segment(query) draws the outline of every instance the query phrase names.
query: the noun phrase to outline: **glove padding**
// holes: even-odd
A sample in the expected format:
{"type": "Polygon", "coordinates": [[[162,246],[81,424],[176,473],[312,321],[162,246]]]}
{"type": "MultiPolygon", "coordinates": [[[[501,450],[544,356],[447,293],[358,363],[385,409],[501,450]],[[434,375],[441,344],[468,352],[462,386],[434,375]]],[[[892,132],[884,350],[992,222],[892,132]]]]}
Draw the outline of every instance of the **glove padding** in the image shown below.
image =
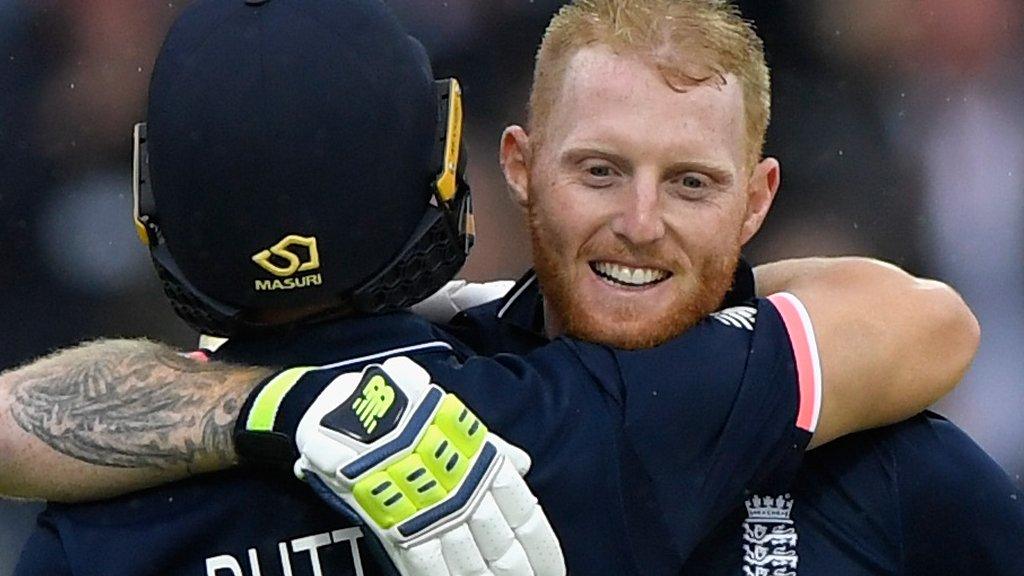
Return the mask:
{"type": "Polygon", "coordinates": [[[516,282],[510,281],[495,281],[479,283],[462,280],[452,280],[432,295],[411,306],[410,311],[432,322],[444,324],[450,322],[460,313],[473,307],[497,300],[505,296],[513,287],[516,282]]]}
{"type": "Polygon", "coordinates": [[[329,503],[362,519],[373,532],[402,576],[523,575],[554,576],[565,574],[564,560],[557,538],[539,504],[522,478],[531,465],[527,454],[491,433],[455,396],[430,383],[429,374],[407,357],[396,357],[358,372],[346,373],[334,378],[302,416],[294,438],[300,454],[294,468],[296,475],[309,481],[329,503]]]}

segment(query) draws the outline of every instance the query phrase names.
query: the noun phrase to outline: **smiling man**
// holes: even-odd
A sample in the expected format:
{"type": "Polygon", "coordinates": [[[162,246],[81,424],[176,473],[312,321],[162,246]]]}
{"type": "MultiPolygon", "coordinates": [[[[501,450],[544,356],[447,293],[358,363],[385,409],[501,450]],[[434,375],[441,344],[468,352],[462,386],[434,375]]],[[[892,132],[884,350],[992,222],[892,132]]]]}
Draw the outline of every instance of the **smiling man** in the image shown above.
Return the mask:
{"type": "MultiPolygon", "coordinates": [[[[540,293],[525,278],[498,307],[475,313],[482,327],[495,308],[504,325],[541,331],[533,310],[543,301],[545,333],[567,333],[627,347],[656,344],[716,309],[732,279],[740,249],[758,230],[780,183],[780,166],[775,159],[761,157],[769,109],[768,71],[753,44],[724,41],[753,32],[732,27],[709,11],[687,9],[688,2],[598,0],[574,2],[552,21],[538,55],[527,128],[512,126],[502,136],[502,162],[514,197],[528,215],[540,293]]],[[[1024,494],[968,436],[938,415],[924,414],[898,425],[853,435],[810,452],[791,484],[785,474],[769,478],[700,546],[682,570],[683,574],[760,576],[979,573],[1010,576],[1024,573],[1024,494]]],[[[767,295],[795,280],[784,263],[757,268],[757,292],[767,295]]],[[[866,305],[863,316],[894,327],[900,321],[866,305]]],[[[512,351],[525,344],[510,327],[501,344],[512,351]]],[[[837,353],[857,353],[860,343],[851,337],[837,353]]],[[[928,366],[912,362],[910,372],[927,378],[928,366]]],[[[813,296],[796,291],[818,319],[813,296]]],[[[747,319],[735,313],[720,316],[741,326],[747,319]]],[[[699,3],[725,10],[723,2],[699,3]]]]}
{"type": "MultiPolygon", "coordinates": [[[[531,137],[522,127],[508,127],[502,141],[502,162],[518,203],[527,209],[536,269],[546,297],[558,314],[549,316],[549,334],[570,333],[587,339],[629,347],[646,347],[663,341],[715,310],[731,284],[740,249],[759,229],[779,184],[779,163],[770,158],[756,163],[767,120],[764,101],[747,106],[743,87],[758,88],[720,70],[670,71],[694,40],[676,42],[661,64],[652,66],[647,53],[669,46],[635,46],[619,54],[614,43],[590,44],[588,34],[576,33],[568,46],[550,40],[542,46],[531,104],[531,137]]],[[[552,25],[549,38],[573,33],[552,25]]],[[[743,63],[722,62],[731,69],[743,63]]],[[[649,42],[665,42],[654,36],[649,42]]]]}
{"type": "MultiPolygon", "coordinates": [[[[814,434],[813,443],[896,419],[957,382],[977,345],[977,327],[969,311],[948,286],[914,278],[894,267],[863,259],[791,261],[757,268],[757,290],[769,300],[755,300],[749,289],[733,308],[713,315],[733,279],[740,247],[759,229],[779,185],[778,162],[759,158],[768,116],[768,83],[759,39],[726,3],[711,1],[582,0],[563,9],[553,21],[540,51],[527,128],[509,127],[502,139],[502,159],[511,189],[529,217],[541,292],[530,274],[502,300],[468,310],[450,327],[481,353],[514,352],[524,359],[502,356],[496,361],[516,375],[545,374],[548,388],[529,396],[530,411],[521,396],[502,407],[492,380],[484,376],[459,389],[470,405],[498,430],[526,447],[538,447],[531,483],[549,511],[561,534],[570,564],[593,568],[580,573],[676,573],[685,569],[694,546],[694,524],[710,526],[726,512],[693,500],[735,488],[732,470],[785,483],[786,466],[751,471],[749,457],[764,416],[814,434]],[[733,393],[718,380],[753,367],[788,377],[774,391],[784,395],[801,385],[798,403],[775,415],[771,391],[750,387],[733,393]],[[565,399],[576,378],[589,382],[602,401],[576,404],[565,399]],[[578,470],[580,482],[573,491],[554,492],[554,481],[567,470],[578,470]],[[574,426],[550,427],[564,436],[546,433],[553,413],[574,426]],[[553,351],[566,352],[558,363],[540,364],[553,351]],[[595,502],[610,482],[621,488],[595,502]],[[603,346],[576,343],[560,336],[576,336],[603,346]],[[826,390],[819,410],[815,386],[826,390]],[[750,346],[732,354],[734,340],[750,346]]],[[[104,469],[102,450],[83,455],[34,429],[3,428],[7,481],[27,495],[57,495],[70,499],[113,493],[187,475],[189,465],[205,470],[227,467],[237,459],[230,446],[207,446],[207,429],[197,425],[176,437],[146,437],[149,459],[129,468],[104,469]],[[191,443],[193,460],[159,459],[161,449],[176,456],[191,443]]],[[[147,344],[101,343],[7,374],[0,392],[21,417],[33,395],[83,389],[58,376],[76,368],[103,380],[103,389],[145,390],[147,385],[195,393],[190,411],[209,410],[228,423],[259,378],[218,364],[206,364],[201,384],[180,365],[155,362],[147,344]]],[[[741,556],[726,527],[720,557],[724,564],[741,556]]],[[[440,383],[459,371],[444,363],[431,369],[440,383]]],[[[96,404],[96,396],[70,394],[74,402],[96,404]]],[[[103,426],[85,432],[89,440],[103,438],[103,426]]],[[[469,371],[487,361],[465,358],[469,371]]],[[[173,413],[177,406],[153,408],[173,413]]]]}

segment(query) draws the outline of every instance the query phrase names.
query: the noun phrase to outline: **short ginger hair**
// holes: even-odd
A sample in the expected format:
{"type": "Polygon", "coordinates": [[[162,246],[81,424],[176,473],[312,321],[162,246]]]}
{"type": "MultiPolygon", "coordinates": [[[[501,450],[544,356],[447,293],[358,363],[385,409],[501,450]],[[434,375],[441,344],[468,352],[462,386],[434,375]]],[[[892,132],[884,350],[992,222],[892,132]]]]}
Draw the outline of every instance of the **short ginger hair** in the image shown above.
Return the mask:
{"type": "Polygon", "coordinates": [[[606,45],[616,52],[636,55],[654,65],[672,88],[681,91],[698,84],[725,83],[725,74],[733,74],[742,83],[749,167],[754,165],[761,156],[770,115],[770,79],[762,42],[751,23],[742,18],[737,8],[725,0],[574,0],[559,10],[550,22],[538,52],[530,96],[527,125],[530,133],[541,140],[547,119],[562,90],[566,70],[572,57],[582,48],[597,44],[606,45]]]}

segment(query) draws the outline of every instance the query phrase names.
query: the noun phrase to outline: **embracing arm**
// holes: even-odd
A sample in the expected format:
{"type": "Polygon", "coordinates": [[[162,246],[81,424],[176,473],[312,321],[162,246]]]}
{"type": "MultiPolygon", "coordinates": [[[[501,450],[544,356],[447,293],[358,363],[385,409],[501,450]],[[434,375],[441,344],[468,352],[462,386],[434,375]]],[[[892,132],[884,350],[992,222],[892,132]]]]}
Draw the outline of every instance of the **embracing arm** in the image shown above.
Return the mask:
{"type": "MultiPolygon", "coordinates": [[[[69,502],[96,500],[178,480],[194,474],[229,468],[238,461],[231,434],[240,409],[253,388],[274,370],[197,361],[165,345],[145,340],[103,340],[64,350],[16,369],[0,373],[0,496],[69,502]]],[[[448,321],[456,311],[500,297],[511,287],[511,281],[474,284],[451,282],[416,309],[437,321],[448,321]]]]}
{"type": "Polygon", "coordinates": [[[759,296],[784,291],[796,295],[806,308],[812,324],[820,357],[823,388],[820,420],[811,445],[815,446],[852,432],[897,422],[916,414],[953,389],[963,377],[977,349],[981,335],[976,318],[953,288],[936,281],[917,278],[890,264],[865,258],[811,258],[772,263],[754,268],[759,296]]]}
{"type": "Polygon", "coordinates": [[[187,358],[165,345],[143,340],[107,340],[65,350],[0,375],[0,485],[0,495],[61,501],[80,501],[112,496],[176,480],[192,474],[228,468],[237,462],[232,441],[232,429],[240,407],[251,389],[270,373],[270,369],[236,366],[187,358]]]}

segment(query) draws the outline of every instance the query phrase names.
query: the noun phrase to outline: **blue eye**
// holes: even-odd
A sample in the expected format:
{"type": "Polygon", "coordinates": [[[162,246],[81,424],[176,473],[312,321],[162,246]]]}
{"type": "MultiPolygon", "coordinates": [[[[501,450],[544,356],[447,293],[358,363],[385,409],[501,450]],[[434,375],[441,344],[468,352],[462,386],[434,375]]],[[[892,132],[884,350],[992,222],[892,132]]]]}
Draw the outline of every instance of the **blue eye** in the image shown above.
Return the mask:
{"type": "Polygon", "coordinates": [[[581,182],[587,186],[594,188],[606,188],[612,186],[616,182],[617,178],[620,174],[617,170],[614,165],[603,161],[589,161],[584,163],[580,166],[581,172],[581,182]]]}
{"type": "Polygon", "coordinates": [[[700,188],[704,186],[704,182],[699,178],[695,176],[688,176],[690,175],[682,177],[681,183],[684,187],[691,188],[700,188]]]}
{"type": "Polygon", "coordinates": [[[669,189],[673,195],[681,199],[690,201],[703,200],[716,189],[714,182],[708,177],[699,173],[686,173],[678,176],[670,182],[669,189]]]}

